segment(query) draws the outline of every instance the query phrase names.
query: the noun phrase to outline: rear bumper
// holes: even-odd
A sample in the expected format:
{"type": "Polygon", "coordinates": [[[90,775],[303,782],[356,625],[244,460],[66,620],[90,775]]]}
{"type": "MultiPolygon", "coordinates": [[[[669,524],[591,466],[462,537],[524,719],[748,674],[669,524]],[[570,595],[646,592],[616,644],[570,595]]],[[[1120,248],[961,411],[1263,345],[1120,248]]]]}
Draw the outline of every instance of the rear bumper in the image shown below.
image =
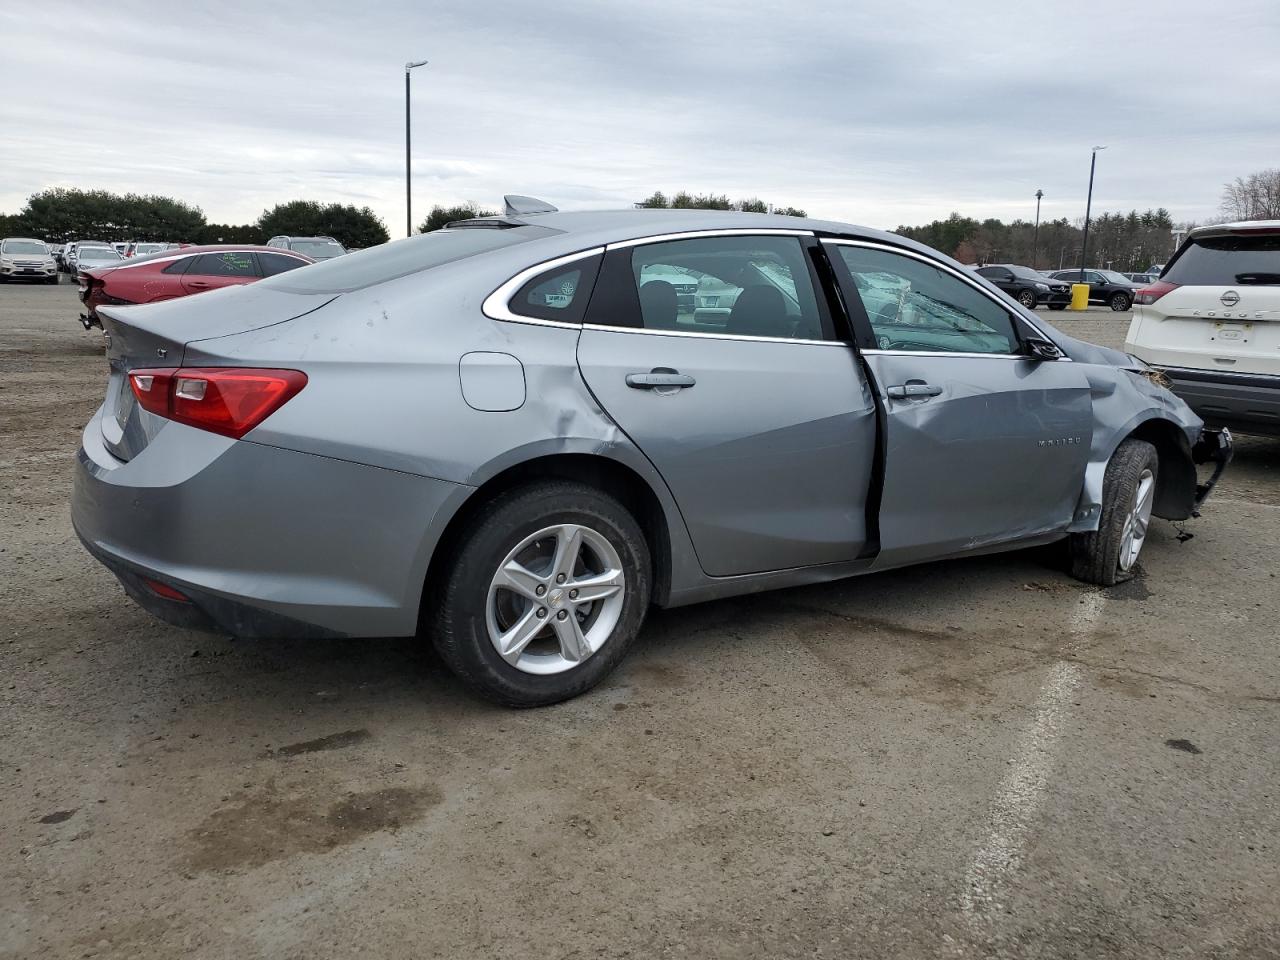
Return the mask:
{"type": "Polygon", "coordinates": [[[1280,376],[1274,376],[1178,367],[1156,367],[1172,381],[1172,388],[1209,426],[1234,428],[1241,432],[1280,436],[1280,376]]]}
{"type": "Polygon", "coordinates": [[[145,450],[128,462],[116,459],[103,447],[99,411],[86,427],[74,474],[71,521],[87,549],[119,578],[128,593],[147,610],[171,623],[244,637],[404,636],[414,635],[426,567],[442,522],[468,489],[443,481],[221,437],[175,423],[165,423],[145,450]],[[189,598],[189,604],[160,596],[145,580],[152,580],[189,598]]]}

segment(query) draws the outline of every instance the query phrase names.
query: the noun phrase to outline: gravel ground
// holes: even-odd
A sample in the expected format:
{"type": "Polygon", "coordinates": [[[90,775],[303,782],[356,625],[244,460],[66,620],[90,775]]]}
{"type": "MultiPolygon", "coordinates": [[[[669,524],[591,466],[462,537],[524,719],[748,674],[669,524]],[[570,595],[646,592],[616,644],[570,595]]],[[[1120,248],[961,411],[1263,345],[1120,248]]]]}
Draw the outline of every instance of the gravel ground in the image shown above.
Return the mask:
{"type": "MultiPolygon", "coordinates": [[[[593,693],[560,707],[514,714],[467,699],[425,646],[410,641],[236,642],[168,627],[144,614],[77,544],[68,521],[69,478],[80,428],[99,402],[106,376],[99,338],[76,325],[74,287],[0,287],[0,656],[0,955],[15,957],[830,957],[1280,957],[1280,670],[1275,638],[1280,617],[1280,441],[1246,439],[1203,520],[1154,524],[1138,580],[1101,592],[1068,579],[1051,550],[974,559],[654,614],[625,666],[593,693]]],[[[1076,336],[1119,346],[1128,317],[1096,311],[1051,317],[1076,336]]]]}

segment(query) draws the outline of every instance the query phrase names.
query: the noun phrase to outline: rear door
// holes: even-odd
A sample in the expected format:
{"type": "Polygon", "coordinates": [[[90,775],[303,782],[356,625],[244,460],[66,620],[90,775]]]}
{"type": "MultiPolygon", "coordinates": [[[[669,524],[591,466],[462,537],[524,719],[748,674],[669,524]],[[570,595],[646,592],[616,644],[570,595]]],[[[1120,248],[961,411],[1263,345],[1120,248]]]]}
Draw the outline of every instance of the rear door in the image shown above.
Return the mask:
{"type": "Polygon", "coordinates": [[[182,276],[182,287],[187,294],[234,285],[252,282],[261,278],[255,256],[252,252],[238,251],[215,252],[197,255],[182,276]]]}
{"type": "Polygon", "coordinates": [[[876,415],[873,399],[851,344],[836,340],[825,296],[820,296],[808,247],[816,242],[797,231],[731,232],[616,246],[608,250],[592,295],[577,354],[583,378],[602,406],[661,473],[680,507],[703,569],[712,576],[728,576],[857,559],[867,543],[866,504],[876,446],[876,415]],[[716,289],[714,308],[681,292],[716,289]]]}
{"type": "Polygon", "coordinates": [[[889,565],[947,555],[1062,530],[1072,521],[1091,444],[1093,419],[1089,382],[1079,366],[1069,360],[1039,361],[1022,354],[1017,320],[1010,309],[961,272],[915,252],[871,242],[828,240],[827,244],[864,356],[886,410],[885,473],[879,523],[882,551],[877,564],[889,565]]]}

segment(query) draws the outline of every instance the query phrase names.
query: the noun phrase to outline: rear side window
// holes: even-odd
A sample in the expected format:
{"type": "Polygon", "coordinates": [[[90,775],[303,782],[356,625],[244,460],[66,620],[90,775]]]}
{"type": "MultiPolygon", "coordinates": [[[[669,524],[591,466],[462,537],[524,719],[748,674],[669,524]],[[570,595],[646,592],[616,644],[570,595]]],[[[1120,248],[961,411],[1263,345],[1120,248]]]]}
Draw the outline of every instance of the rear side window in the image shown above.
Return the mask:
{"type": "Polygon", "coordinates": [[[268,277],[307,265],[306,262],[294,257],[278,254],[260,252],[257,254],[263,275],[268,277]]]}
{"type": "Polygon", "coordinates": [[[783,236],[721,236],[645,244],[611,253],[597,288],[608,285],[614,297],[601,297],[599,309],[594,299],[589,322],[654,330],[714,335],[813,340],[831,339],[830,325],[821,310],[804,250],[798,238],[783,236]]]}
{"type": "Polygon", "coordinates": [[[192,275],[213,276],[230,276],[234,277],[257,276],[252,254],[247,252],[226,252],[205,254],[198,256],[187,272],[192,275]]]}
{"type": "Polygon", "coordinates": [[[168,274],[184,274],[195,258],[193,257],[183,257],[176,260],[164,267],[162,272],[168,274]]]}
{"type": "Polygon", "coordinates": [[[1167,268],[1161,279],[1180,285],[1227,286],[1244,285],[1280,285],[1280,234],[1279,235],[1208,237],[1193,240],[1167,268]]]}
{"type": "Polygon", "coordinates": [[[385,282],[427,269],[515,245],[522,242],[552,235],[556,232],[544,227],[524,226],[507,229],[444,229],[373,247],[321,262],[302,272],[290,272],[265,279],[262,284],[289,292],[338,294],[385,282]]]}
{"type": "Polygon", "coordinates": [[[527,282],[509,302],[509,309],[517,315],[573,323],[581,322],[602,257],[596,256],[583,259],[548,271],[527,282]]]}

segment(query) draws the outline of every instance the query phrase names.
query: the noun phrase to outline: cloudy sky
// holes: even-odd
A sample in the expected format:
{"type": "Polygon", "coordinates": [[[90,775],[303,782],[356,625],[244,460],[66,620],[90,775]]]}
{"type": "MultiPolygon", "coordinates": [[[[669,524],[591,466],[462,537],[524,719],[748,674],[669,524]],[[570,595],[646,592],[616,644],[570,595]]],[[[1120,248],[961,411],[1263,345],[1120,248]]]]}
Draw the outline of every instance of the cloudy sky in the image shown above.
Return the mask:
{"type": "Polygon", "coordinates": [[[0,6],[0,212],[17,212],[31,192],[61,186],[167,194],[198,204],[211,222],[250,222],[273,203],[300,197],[371,205],[397,237],[404,230],[404,62],[431,60],[413,75],[415,221],[435,202],[498,204],[503,193],[530,193],[566,209],[625,205],[658,189],[724,193],[802,207],[816,215],[882,227],[924,222],[956,210],[975,217],[1033,217],[1035,189],[1045,190],[1044,217],[1082,217],[1091,146],[1101,143],[1094,209],[1168,207],[1177,220],[1210,217],[1226,180],[1280,163],[1280,1],[1164,0],[1142,5],[1088,0],[789,2],[518,0],[376,3],[101,0],[95,4],[43,0],[0,6]]]}

